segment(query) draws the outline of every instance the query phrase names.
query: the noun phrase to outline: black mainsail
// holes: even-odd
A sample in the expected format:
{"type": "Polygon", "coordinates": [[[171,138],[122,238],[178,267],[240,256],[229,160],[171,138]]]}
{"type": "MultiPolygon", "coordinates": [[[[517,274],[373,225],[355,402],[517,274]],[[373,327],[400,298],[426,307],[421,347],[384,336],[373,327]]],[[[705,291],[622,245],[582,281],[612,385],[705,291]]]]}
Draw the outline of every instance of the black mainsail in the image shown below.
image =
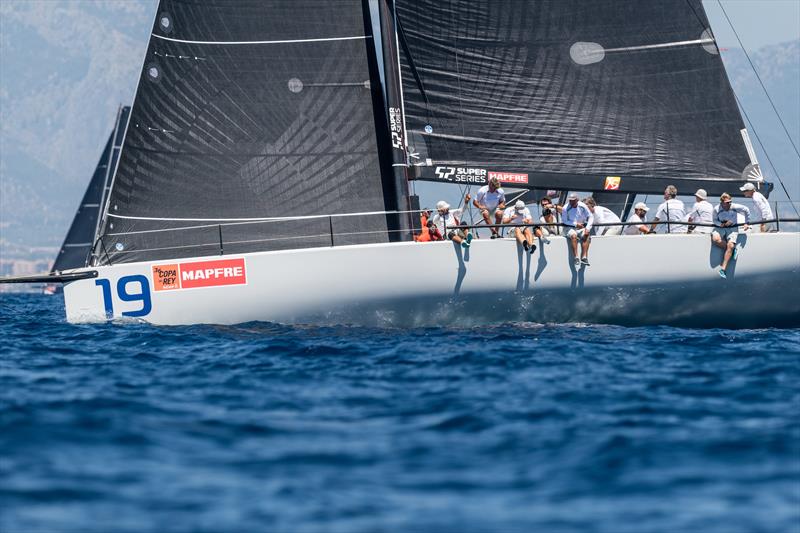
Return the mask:
{"type": "Polygon", "coordinates": [[[669,182],[688,192],[704,186],[711,195],[730,189],[745,177],[756,177],[755,156],[748,155],[749,140],[700,0],[396,0],[400,34],[404,100],[411,163],[418,179],[483,184],[490,175],[498,175],[505,183],[523,188],[660,193],[669,182]]]}
{"type": "Polygon", "coordinates": [[[80,204],[53,265],[51,273],[88,266],[90,262],[90,255],[97,236],[99,221],[109,190],[112,171],[116,163],[130,107],[119,107],[115,123],[80,204]]]}
{"type": "Polygon", "coordinates": [[[397,210],[400,201],[392,174],[391,153],[377,139],[388,139],[375,49],[367,0],[290,0],[254,1],[160,0],[98,246],[95,250],[99,264],[330,245],[335,235],[336,245],[384,242],[397,238],[397,221],[383,212],[397,210]],[[380,214],[355,217],[328,217],[323,215],[367,212],[380,214]],[[300,217],[289,221],[262,220],[281,217],[300,217]]]}

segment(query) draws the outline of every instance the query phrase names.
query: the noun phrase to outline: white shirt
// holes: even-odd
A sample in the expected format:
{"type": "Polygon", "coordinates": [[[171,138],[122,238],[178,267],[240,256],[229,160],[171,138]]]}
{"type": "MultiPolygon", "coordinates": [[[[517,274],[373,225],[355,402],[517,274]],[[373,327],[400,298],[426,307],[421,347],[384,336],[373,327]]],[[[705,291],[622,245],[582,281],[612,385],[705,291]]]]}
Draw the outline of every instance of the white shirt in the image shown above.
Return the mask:
{"type": "Polygon", "coordinates": [[[594,216],[588,208],[583,202],[579,201],[574,209],[569,203],[565,205],[562,212],[562,222],[567,225],[574,226],[578,223],[584,224],[587,231],[590,231],[594,222],[594,216]]]}
{"type": "Polygon", "coordinates": [[[499,204],[504,203],[506,200],[504,192],[502,188],[498,188],[493,192],[489,190],[489,185],[484,185],[478,191],[476,197],[476,201],[479,205],[483,205],[490,210],[496,209],[499,204]]]}
{"type": "MultiPolygon", "coordinates": [[[[686,214],[683,202],[677,199],[672,198],[662,203],[657,210],[655,217],[660,221],[665,222],[669,219],[669,222],[684,222],[686,219],[686,214]]],[[[658,231],[664,233],[668,232],[673,233],[686,233],[688,228],[684,225],[680,224],[669,224],[660,224],[656,227],[658,231]]]]}
{"type": "Polygon", "coordinates": [[[636,223],[637,225],[626,226],[624,230],[624,235],[638,235],[642,233],[639,230],[639,226],[646,223],[646,214],[644,218],[638,216],[635,212],[629,216],[628,222],[632,223],[636,223]]]}
{"type": "MultiPolygon", "coordinates": [[[[708,201],[703,200],[695,203],[692,209],[688,214],[694,223],[713,224],[714,208],[708,201]]],[[[714,228],[707,226],[699,226],[692,230],[696,233],[710,233],[714,228]]]]}
{"type": "Polygon", "coordinates": [[[530,211],[527,207],[521,211],[517,212],[512,205],[511,207],[506,208],[503,214],[503,220],[510,219],[509,223],[514,224],[522,224],[525,220],[532,221],[532,217],[530,211]]]}
{"type": "Polygon", "coordinates": [[[715,222],[721,225],[723,222],[729,222],[736,224],[741,222],[740,215],[744,217],[744,222],[749,224],[750,212],[746,206],[732,202],[730,208],[726,210],[721,209],[721,205],[719,204],[714,208],[715,222]]]}
{"type": "Polygon", "coordinates": [[[754,215],[760,216],[760,220],[772,220],[774,217],[772,210],[768,201],[764,195],[758,191],[754,191],[752,198],[753,203],[755,204],[755,208],[753,212],[754,215]]]}
{"type": "Polygon", "coordinates": [[[561,235],[561,228],[555,224],[558,222],[555,216],[553,216],[553,220],[549,222],[543,215],[539,219],[542,224],[543,224],[543,228],[547,230],[551,235],[561,235]]]}
{"type": "MultiPolygon", "coordinates": [[[[595,206],[594,211],[594,223],[617,223],[621,222],[620,218],[615,213],[609,209],[601,206],[595,206]]],[[[615,228],[615,226],[605,226],[596,228],[597,234],[602,234],[607,231],[615,228]]]]}
{"type": "Polygon", "coordinates": [[[442,236],[446,236],[445,225],[449,228],[458,225],[464,209],[450,209],[447,214],[443,215],[439,214],[437,211],[432,220],[433,224],[437,227],[442,236]]]}

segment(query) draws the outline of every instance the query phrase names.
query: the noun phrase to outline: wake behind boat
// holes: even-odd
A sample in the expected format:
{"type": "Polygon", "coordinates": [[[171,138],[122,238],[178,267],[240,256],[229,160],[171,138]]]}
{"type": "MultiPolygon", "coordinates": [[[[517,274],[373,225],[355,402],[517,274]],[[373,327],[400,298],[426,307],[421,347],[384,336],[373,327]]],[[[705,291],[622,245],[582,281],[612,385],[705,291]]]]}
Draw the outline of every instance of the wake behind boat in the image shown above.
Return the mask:
{"type": "Polygon", "coordinates": [[[744,181],[769,194],[700,0],[652,0],[624,6],[613,0],[489,1],[381,0],[375,21],[365,0],[223,3],[160,1],[123,143],[87,268],[71,271],[88,277],[65,284],[66,317],[73,322],[134,318],[157,324],[234,323],[261,319],[280,322],[370,321],[376,314],[398,324],[521,320],[737,326],[800,324],[800,234],[783,232],[743,235],[739,253],[722,281],[717,272],[723,254],[702,234],[594,237],[591,266],[577,266],[567,241],[559,236],[529,255],[510,239],[476,240],[468,250],[450,242],[416,243],[419,207],[432,201],[416,194],[416,181],[448,183],[465,193],[493,179],[535,197],[552,189],[563,205],[567,191],[590,191],[600,203],[618,202],[623,221],[640,195],[659,194],[673,184],[685,194],[701,188],[713,196],[738,191],[744,181]]]}

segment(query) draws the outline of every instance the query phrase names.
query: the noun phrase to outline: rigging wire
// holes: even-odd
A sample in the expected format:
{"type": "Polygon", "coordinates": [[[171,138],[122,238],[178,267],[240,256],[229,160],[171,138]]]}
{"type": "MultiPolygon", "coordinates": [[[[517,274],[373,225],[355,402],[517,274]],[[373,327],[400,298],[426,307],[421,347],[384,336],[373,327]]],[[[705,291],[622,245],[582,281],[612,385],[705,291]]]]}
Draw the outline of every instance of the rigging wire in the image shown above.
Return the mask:
{"type": "MultiPolygon", "coordinates": [[[[774,103],[757,71],[732,22],[720,0],[716,0],[742,49],[751,67],[771,105],[796,153],[800,154],[776,108],[774,103]]],[[[798,208],[793,201],[786,187],[768,153],[765,146],[757,132],[753,121],[749,117],[739,97],[731,87],[732,92],[742,113],[749,124],[757,140],[769,163],[789,202],[796,214],[800,215],[798,208]]],[[[690,0],[686,0],[687,5],[691,8],[695,16],[702,26],[705,27],[707,23],[700,16],[690,0]]]]}
{"type": "Polygon", "coordinates": [[[759,83],[765,94],[789,141],[798,157],[800,159],[800,151],[794,142],[770,95],[763,82],[740,37],[720,0],[717,0],[717,2],[742,49],[759,83]]]}
{"type": "Polygon", "coordinates": [[[774,173],[793,209],[798,216],[800,216],[800,212],[791,197],[786,187],[768,153],[765,146],[757,132],[754,124],[747,113],[741,101],[734,91],[734,95],[739,106],[746,120],[749,124],[759,145],[760,145],[766,157],[768,162],[774,173]]]}

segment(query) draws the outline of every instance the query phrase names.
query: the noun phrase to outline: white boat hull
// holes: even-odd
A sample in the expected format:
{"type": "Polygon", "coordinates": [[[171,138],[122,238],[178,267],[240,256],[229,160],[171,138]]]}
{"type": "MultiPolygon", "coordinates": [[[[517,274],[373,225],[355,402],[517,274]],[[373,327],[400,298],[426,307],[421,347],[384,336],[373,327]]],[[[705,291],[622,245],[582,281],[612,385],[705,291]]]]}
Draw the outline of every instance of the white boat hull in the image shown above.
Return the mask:
{"type": "Polygon", "coordinates": [[[68,283],[64,289],[67,319],[75,323],[131,318],[164,325],[209,323],[230,324],[258,321],[289,323],[346,323],[399,326],[456,324],[469,325],[514,321],[676,325],[706,327],[739,327],[800,326],[800,233],[748,234],[737,260],[728,266],[729,279],[723,281],[717,273],[723,251],[711,246],[708,235],[595,236],[590,251],[591,266],[575,270],[566,239],[557,237],[531,255],[525,254],[512,239],[474,241],[468,252],[450,242],[361,245],[125,264],[96,268],[100,277],[68,283]],[[192,279],[191,271],[208,268],[210,275],[238,284],[197,287],[193,285],[220,281],[192,279]],[[178,276],[189,276],[183,284],[155,279],[165,266],[176,268],[178,276]],[[231,270],[227,280],[225,268],[242,264],[242,272],[231,270]]]}

